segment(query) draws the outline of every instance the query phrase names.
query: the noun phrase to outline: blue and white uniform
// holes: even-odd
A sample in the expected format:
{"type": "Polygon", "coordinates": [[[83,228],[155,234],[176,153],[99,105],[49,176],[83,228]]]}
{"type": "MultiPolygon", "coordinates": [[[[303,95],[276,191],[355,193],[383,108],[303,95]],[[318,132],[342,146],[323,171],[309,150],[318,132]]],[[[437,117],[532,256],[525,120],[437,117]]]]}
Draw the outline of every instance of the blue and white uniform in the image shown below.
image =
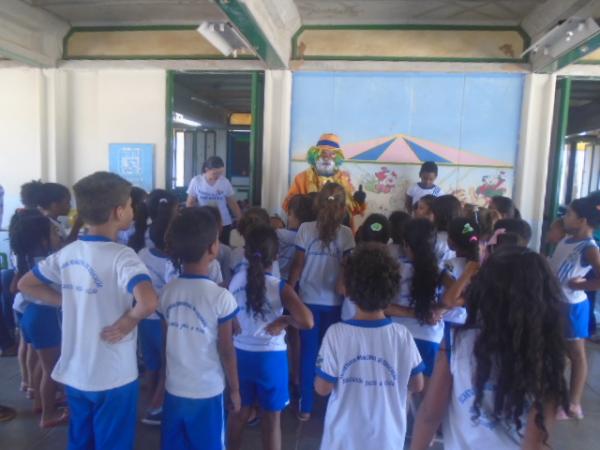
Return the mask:
{"type": "Polygon", "coordinates": [[[166,285],[161,295],[159,311],[165,319],[167,327],[165,400],[163,410],[161,445],[162,449],[182,448],[200,448],[210,450],[224,449],[223,400],[223,392],[225,388],[225,377],[217,348],[219,326],[235,317],[238,311],[235,299],[229,292],[204,276],[190,275],[184,273],[166,285]]]}
{"type": "Polygon", "coordinates": [[[412,185],[407,191],[407,195],[411,197],[413,206],[423,197],[427,195],[432,195],[438,197],[444,195],[443,191],[440,186],[434,185],[429,188],[425,188],[421,187],[421,183],[419,182],[412,185]]]}
{"type": "Polygon", "coordinates": [[[286,280],[289,278],[289,274],[296,249],[295,242],[298,230],[290,229],[280,229],[276,230],[279,242],[279,254],[278,259],[281,277],[286,280]]]}
{"type": "MultiPolygon", "coordinates": [[[[425,365],[424,375],[431,376],[436,356],[444,334],[444,323],[440,322],[434,325],[421,324],[418,319],[410,317],[392,317],[394,322],[404,325],[411,332],[425,365]]],[[[411,289],[414,270],[412,262],[405,258],[400,260],[400,274],[401,278],[399,294],[392,302],[404,307],[411,307],[411,289]]]]}
{"type": "Polygon", "coordinates": [[[300,226],[295,242],[297,251],[304,252],[304,266],[299,283],[299,295],[312,312],[315,326],[309,330],[300,330],[301,346],[301,393],[300,410],[304,413],[311,413],[314,400],[314,387],[315,363],[322,338],[329,326],[340,320],[342,298],[336,291],[336,283],[341,271],[341,264],[344,257],[356,246],[351,229],[345,226],[340,226],[336,233],[335,239],[326,247],[319,237],[317,222],[306,222],[300,226]]]}
{"type": "Polygon", "coordinates": [[[283,315],[283,306],[281,294],[286,282],[270,274],[265,274],[265,294],[264,315],[256,314],[247,305],[246,289],[247,285],[247,269],[242,269],[233,278],[229,288],[236,300],[239,310],[237,317],[242,332],[234,337],[234,342],[238,359],[238,371],[242,401],[242,406],[250,406],[258,402],[263,410],[270,411],[282,411],[289,402],[287,345],[285,341],[285,331],[275,337],[269,334],[264,330],[268,325],[283,315]]]}
{"type": "Polygon", "coordinates": [[[452,250],[450,248],[448,244],[448,233],[444,231],[438,231],[434,248],[434,252],[437,259],[440,270],[441,272],[444,268],[445,262],[456,257],[456,253],[452,250]]]}
{"type": "MultiPolygon", "coordinates": [[[[464,257],[456,257],[450,259],[445,262],[442,275],[446,274],[450,278],[455,281],[458,280],[463,273],[468,260],[464,257]]],[[[460,306],[452,308],[444,314],[443,319],[447,324],[451,324],[461,325],[465,323],[467,318],[467,312],[465,307],[460,306]]]]}
{"type": "Polygon", "coordinates": [[[423,371],[423,363],[412,337],[406,328],[387,319],[373,321],[355,320],[334,324],[327,330],[320,349],[317,365],[317,376],[335,385],[328,401],[321,445],[321,450],[360,450],[376,448],[400,449],[404,447],[406,428],[408,385],[411,377],[423,371]]]}
{"type": "MultiPolygon", "coordinates": [[[[447,353],[449,360],[449,367],[452,377],[452,388],[448,410],[443,423],[444,450],[477,450],[481,449],[498,450],[516,450],[521,449],[522,440],[519,436],[513,424],[495,420],[489,412],[493,411],[495,384],[492,377],[486,386],[481,409],[481,415],[477,421],[473,420],[473,406],[475,398],[475,388],[473,381],[476,368],[476,362],[474,356],[474,345],[478,335],[478,330],[474,329],[463,330],[459,329],[452,329],[446,342],[447,353]]],[[[523,432],[527,423],[527,412],[521,418],[523,425],[523,432]]]]}
{"type": "Polygon", "coordinates": [[[559,280],[563,293],[563,300],[562,311],[565,317],[565,334],[568,339],[581,339],[589,337],[589,304],[585,291],[568,288],[569,281],[574,278],[584,277],[591,270],[591,266],[584,256],[589,248],[599,248],[593,238],[577,240],[568,236],[560,241],[549,261],[550,267],[559,280]]]}
{"type": "Polygon", "coordinates": [[[214,206],[218,208],[221,216],[223,226],[226,227],[231,225],[233,221],[227,205],[227,198],[235,195],[235,192],[229,180],[223,176],[219,177],[213,185],[210,185],[202,173],[192,179],[187,190],[187,194],[196,198],[199,206],[214,206]]]}
{"type": "Polygon", "coordinates": [[[135,330],[118,342],[111,344],[100,339],[102,329],[113,324],[131,309],[133,289],[141,282],[151,280],[145,266],[133,250],[111,241],[103,236],[87,235],[51,255],[34,267],[33,273],[41,281],[60,285],[62,296],[62,332],[61,355],[52,373],[53,379],[66,385],[70,414],[69,446],[75,448],[95,448],[129,449],[133,447],[138,393],[138,373],[136,353],[137,334],[135,330]]]}

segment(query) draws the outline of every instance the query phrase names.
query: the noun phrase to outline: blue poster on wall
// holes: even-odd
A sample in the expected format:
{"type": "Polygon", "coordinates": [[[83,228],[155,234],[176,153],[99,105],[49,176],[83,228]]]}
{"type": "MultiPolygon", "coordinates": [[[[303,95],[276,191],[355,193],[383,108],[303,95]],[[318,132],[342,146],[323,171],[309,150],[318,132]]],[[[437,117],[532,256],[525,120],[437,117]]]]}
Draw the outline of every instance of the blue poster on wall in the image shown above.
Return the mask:
{"type": "Polygon", "coordinates": [[[132,144],[116,143],[114,144],[109,144],[109,170],[121,176],[131,182],[134,186],[138,186],[149,192],[154,188],[154,144],[132,144]]]}

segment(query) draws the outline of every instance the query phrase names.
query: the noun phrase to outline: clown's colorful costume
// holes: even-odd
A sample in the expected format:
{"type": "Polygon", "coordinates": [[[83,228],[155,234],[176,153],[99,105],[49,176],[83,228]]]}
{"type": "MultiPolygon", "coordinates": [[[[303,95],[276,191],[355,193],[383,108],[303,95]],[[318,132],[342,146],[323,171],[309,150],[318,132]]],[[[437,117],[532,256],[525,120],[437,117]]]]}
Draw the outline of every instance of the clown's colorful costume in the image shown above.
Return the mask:
{"type": "Polygon", "coordinates": [[[342,150],[339,145],[339,138],[334,134],[323,134],[315,147],[311,147],[307,153],[307,162],[311,165],[308,169],[296,175],[283,204],[283,208],[287,213],[289,200],[294,196],[300,194],[304,195],[313,192],[319,192],[324,185],[328,182],[332,182],[340,184],[345,190],[346,194],[346,203],[349,213],[353,216],[363,214],[366,209],[366,203],[356,201],[353,195],[355,189],[351,181],[349,173],[338,169],[345,159],[342,150]],[[330,176],[319,175],[316,168],[316,163],[324,150],[335,152],[335,172],[330,176]]]}

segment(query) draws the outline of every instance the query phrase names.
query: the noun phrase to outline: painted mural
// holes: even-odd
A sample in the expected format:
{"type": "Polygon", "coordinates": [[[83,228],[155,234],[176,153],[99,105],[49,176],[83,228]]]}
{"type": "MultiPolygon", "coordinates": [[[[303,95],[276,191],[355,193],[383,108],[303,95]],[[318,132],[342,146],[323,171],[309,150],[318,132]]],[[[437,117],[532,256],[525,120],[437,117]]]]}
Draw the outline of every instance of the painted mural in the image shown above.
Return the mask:
{"type": "Polygon", "coordinates": [[[350,173],[355,187],[362,185],[367,194],[368,212],[388,213],[404,206],[405,191],[417,180],[420,166],[423,161],[435,161],[440,167],[437,183],[448,193],[452,193],[464,202],[485,206],[493,195],[512,195],[515,163],[518,147],[523,80],[521,74],[355,73],[294,73],[290,159],[290,180],[307,167],[305,153],[323,132],[333,132],[340,136],[346,160],[342,168],[350,173]]]}

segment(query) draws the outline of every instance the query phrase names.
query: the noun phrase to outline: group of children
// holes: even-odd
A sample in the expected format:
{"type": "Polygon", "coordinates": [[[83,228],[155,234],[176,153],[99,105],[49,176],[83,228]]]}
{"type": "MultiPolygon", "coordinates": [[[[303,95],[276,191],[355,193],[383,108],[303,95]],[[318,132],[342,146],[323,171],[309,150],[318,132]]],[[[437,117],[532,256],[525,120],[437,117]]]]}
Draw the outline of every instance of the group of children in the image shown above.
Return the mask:
{"type": "Polygon", "coordinates": [[[64,232],[56,217],[68,214],[69,192],[39,195],[51,182],[33,186],[35,201],[26,197],[31,184],[23,186],[24,207],[11,220],[11,245],[16,258],[20,321],[23,337],[23,385],[42,407],[42,428],[69,422],[69,449],[132,449],[138,398],[138,346],[150,381],[151,395],[144,423],[161,425],[162,449],[241,449],[244,426],[255,417],[260,417],[264,449],[281,449],[280,414],[296,396],[298,420],[310,420],[316,393],[329,396],[321,449],[403,448],[409,411],[415,418],[410,448],[425,450],[436,436],[442,436],[446,450],[542,448],[547,443],[549,426],[554,418],[583,418],[581,399],[587,373],[584,342],[589,311],[584,291],[600,289],[598,278],[583,279],[591,268],[600,275],[600,254],[591,234],[600,224],[600,195],[574,200],[562,221],[564,236],[559,239],[550,261],[527,248],[532,231],[509,198],[495,197],[487,209],[465,206],[433,184],[438,171],[434,163],[423,164],[420,183],[409,191],[408,212],[369,215],[355,233],[346,224],[346,193],[340,185],[328,182],[319,193],[291,198],[286,228],[259,207],[234,212],[244,247],[228,248],[232,217],[222,218],[231,196],[206,193],[218,183],[225,185],[222,162],[211,161],[189,191],[188,207],[180,207],[173,193],[157,189],[147,195],[116,175],[101,171],[84,178],[73,186],[79,219],[69,234],[64,232]],[[571,362],[571,385],[564,380],[567,356],[571,362]]]}

